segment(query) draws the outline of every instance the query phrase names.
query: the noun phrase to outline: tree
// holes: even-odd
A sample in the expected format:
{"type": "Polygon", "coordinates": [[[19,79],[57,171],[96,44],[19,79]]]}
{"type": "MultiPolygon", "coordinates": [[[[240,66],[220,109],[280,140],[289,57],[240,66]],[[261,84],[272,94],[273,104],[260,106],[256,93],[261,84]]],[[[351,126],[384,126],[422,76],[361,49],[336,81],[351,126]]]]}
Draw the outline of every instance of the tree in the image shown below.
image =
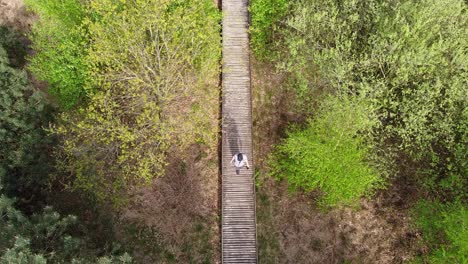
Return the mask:
{"type": "Polygon", "coordinates": [[[14,207],[14,200],[8,198],[2,193],[0,193],[0,230],[2,233],[0,240],[0,263],[62,263],[66,262],[71,263],[131,263],[132,259],[128,254],[103,256],[99,257],[93,249],[86,247],[86,241],[75,236],[72,234],[73,227],[77,225],[77,218],[71,215],[64,217],[61,216],[50,207],[45,207],[43,212],[28,217],[14,207]]]}
{"type": "Polygon", "coordinates": [[[98,87],[86,106],[81,107],[76,113],[63,113],[61,124],[53,130],[64,140],[60,167],[75,178],[73,185],[93,192],[100,199],[114,198],[114,203],[122,202],[115,198],[120,196],[131,186],[148,183],[154,178],[164,175],[168,152],[182,153],[186,147],[197,142],[213,146],[216,138],[217,85],[216,78],[219,68],[220,47],[219,22],[220,17],[212,2],[207,0],[177,1],[163,1],[155,0],[119,2],[107,1],[90,1],[89,7],[91,16],[85,22],[88,26],[91,45],[86,59],[90,65],[91,86],[98,87]]]}
{"type": "MultiPolygon", "coordinates": [[[[461,231],[466,217],[467,181],[468,114],[466,103],[468,96],[467,53],[468,25],[466,0],[415,0],[381,1],[348,0],[304,1],[289,3],[289,9],[284,18],[277,22],[276,28],[281,27],[273,41],[269,59],[282,71],[290,75],[300,101],[309,100],[307,91],[321,89],[333,94],[346,95],[369,102],[374,126],[355,135],[373,147],[374,154],[388,166],[382,167],[389,175],[411,177],[420,183],[420,187],[434,203],[423,202],[420,208],[417,223],[433,251],[427,258],[430,262],[439,263],[463,262],[466,258],[466,235],[461,231]],[[433,240],[434,234],[441,235],[433,240]]],[[[310,128],[327,121],[327,115],[319,114],[314,122],[303,131],[292,135],[280,149],[285,150],[291,160],[297,160],[296,156],[308,144],[313,145],[315,151],[310,156],[315,157],[323,149],[316,147],[319,133],[310,128]],[[299,144],[289,144],[299,139],[299,144]]],[[[298,172],[294,171],[295,175],[313,175],[312,179],[324,179],[327,175],[323,173],[321,178],[311,172],[310,167],[302,166],[310,161],[305,158],[299,161],[298,172]]],[[[295,184],[308,187],[311,183],[301,176],[295,184]]],[[[319,181],[313,185],[325,184],[319,181]]]]}
{"type": "Polygon", "coordinates": [[[329,93],[349,94],[368,98],[377,119],[376,126],[368,132],[378,133],[373,144],[378,147],[379,154],[389,164],[404,160],[418,165],[414,176],[431,188],[444,189],[443,193],[450,199],[456,196],[465,196],[467,158],[468,134],[468,113],[465,106],[468,96],[466,66],[467,32],[466,3],[460,0],[428,1],[403,0],[390,2],[372,1],[300,1],[290,4],[288,15],[280,22],[283,27],[281,35],[272,46],[276,55],[271,58],[280,70],[290,73],[294,81],[299,100],[306,101],[309,95],[306,91],[323,89],[329,93]]]}
{"type": "MultiPolygon", "coordinates": [[[[5,187],[8,194],[18,196],[27,200],[33,196],[41,194],[41,188],[47,181],[47,173],[51,168],[48,159],[48,145],[51,141],[44,131],[42,127],[49,123],[51,109],[45,101],[42,93],[31,86],[24,71],[18,70],[11,67],[6,50],[0,45],[0,145],[2,146],[0,150],[0,175],[5,184],[5,187]]],[[[0,39],[7,40],[9,36],[14,36],[4,30],[5,35],[0,36],[0,39]]],[[[33,200],[40,201],[39,196],[33,200]]]]}
{"type": "Polygon", "coordinates": [[[33,200],[44,202],[36,195],[41,195],[42,189],[47,181],[51,167],[48,162],[47,145],[51,142],[41,126],[48,124],[48,105],[42,93],[30,85],[25,72],[12,68],[3,45],[8,41],[14,43],[14,39],[6,39],[15,35],[6,30],[2,30],[0,37],[4,42],[0,44],[0,146],[0,202],[0,263],[130,263],[131,259],[128,254],[100,257],[100,250],[87,247],[86,239],[80,238],[72,232],[77,229],[77,218],[73,216],[62,217],[50,207],[41,208],[39,204],[28,210],[29,216],[17,208],[19,203],[23,209],[33,200]],[[19,200],[8,198],[13,196],[19,196],[19,200]],[[24,202],[20,200],[30,200],[24,202]]]}
{"type": "Polygon", "coordinates": [[[270,47],[274,42],[274,36],[279,27],[278,23],[285,15],[289,6],[287,0],[256,0],[252,1],[251,0],[250,11],[253,14],[250,28],[251,44],[255,56],[259,59],[268,58],[272,49],[270,47]]]}

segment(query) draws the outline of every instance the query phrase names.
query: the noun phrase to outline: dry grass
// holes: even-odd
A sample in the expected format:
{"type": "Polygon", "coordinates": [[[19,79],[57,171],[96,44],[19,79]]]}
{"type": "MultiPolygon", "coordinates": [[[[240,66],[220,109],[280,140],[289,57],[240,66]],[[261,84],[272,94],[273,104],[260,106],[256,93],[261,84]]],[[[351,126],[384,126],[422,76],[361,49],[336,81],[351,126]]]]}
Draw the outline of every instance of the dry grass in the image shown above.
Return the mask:
{"type": "MultiPolygon", "coordinates": [[[[205,263],[208,257],[210,263],[216,263],[219,258],[218,217],[218,181],[217,158],[216,153],[203,150],[194,145],[190,150],[191,155],[185,159],[181,159],[174,155],[169,159],[172,160],[165,176],[156,180],[151,188],[144,188],[137,191],[132,199],[132,203],[122,212],[121,221],[129,223],[137,223],[141,226],[153,228],[160,237],[155,239],[161,240],[167,252],[171,254],[173,259],[180,263],[192,261],[196,263],[205,263]]],[[[152,263],[161,257],[156,251],[153,255],[142,254],[137,248],[136,257],[139,263],[152,263]]]]}
{"type": "Polygon", "coordinates": [[[27,11],[24,5],[23,0],[0,0],[0,25],[2,25],[13,28],[18,31],[27,32],[36,18],[33,14],[27,11]]]}
{"type": "Polygon", "coordinates": [[[286,183],[278,183],[268,180],[261,189],[259,203],[260,211],[266,211],[272,214],[259,220],[259,232],[263,237],[277,240],[275,241],[265,241],[263,247],[270,254],[261,254],[265,263],[342,263],[347,261],[351,263],[402,263],[412,258],[416,253],[420,239],[415,231],[409,227],[409,218],[401,208],[385,205],[386,201],[382,195],[372,201],[362,200],[360,209],[344,208],[325,213],[317,209],[314,204],[314,196],[303,194],[288,194],[286,183]],[[271,252],[274,248],[278,252],[271,252]],[[271,232],[275,232],[272,237],[271,232]]]}

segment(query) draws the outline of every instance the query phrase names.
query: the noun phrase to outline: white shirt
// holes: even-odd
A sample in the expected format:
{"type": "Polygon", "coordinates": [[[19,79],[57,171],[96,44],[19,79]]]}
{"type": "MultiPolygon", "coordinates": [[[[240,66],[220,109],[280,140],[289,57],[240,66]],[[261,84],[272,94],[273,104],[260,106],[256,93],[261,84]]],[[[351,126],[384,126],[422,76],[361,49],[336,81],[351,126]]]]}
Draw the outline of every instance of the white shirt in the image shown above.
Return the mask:
{"type": "Polygon", "coordinates": [[[248,164],[247,156],[245,154],[241,154],[243,155],[243,158],[240,162],[237,158],[237,155],[239,154],[235,154],[232,159],[231,162],[232,164],[234,161],[234,166],[237,168],[241,168],[246,165],[248,168],[249,166],[249,162],[248,164]]]}

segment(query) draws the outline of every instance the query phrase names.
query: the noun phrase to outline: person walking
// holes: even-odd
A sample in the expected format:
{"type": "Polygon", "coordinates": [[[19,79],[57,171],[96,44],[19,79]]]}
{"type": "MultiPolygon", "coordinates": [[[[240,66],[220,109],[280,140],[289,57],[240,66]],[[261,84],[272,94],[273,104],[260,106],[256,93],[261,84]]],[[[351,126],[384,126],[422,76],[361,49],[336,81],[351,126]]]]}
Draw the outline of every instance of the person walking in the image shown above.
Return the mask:
{"type": "Polygon", "coordinates": [[[245,166],[248,170],[250,167],[248,161],[247,155],[242,153],[238,153],[234,155],[230,163],[233,164],[236,169],[236,174],[239,175],[240,173],[240,169],[245,166]]]}

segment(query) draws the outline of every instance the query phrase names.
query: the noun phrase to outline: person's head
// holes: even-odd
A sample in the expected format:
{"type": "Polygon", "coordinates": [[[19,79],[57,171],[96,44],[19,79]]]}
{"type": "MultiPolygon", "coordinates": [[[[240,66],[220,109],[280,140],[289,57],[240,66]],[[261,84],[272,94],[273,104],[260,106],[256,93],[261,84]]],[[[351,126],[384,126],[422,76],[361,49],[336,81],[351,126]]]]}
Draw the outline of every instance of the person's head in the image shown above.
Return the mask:
{"type": "Polygon", "coordinates": [[[237,155],[237,159],[238,161],[242,161],[243,159],[243,154],[242,153],[238,153],[237,155]]]}

